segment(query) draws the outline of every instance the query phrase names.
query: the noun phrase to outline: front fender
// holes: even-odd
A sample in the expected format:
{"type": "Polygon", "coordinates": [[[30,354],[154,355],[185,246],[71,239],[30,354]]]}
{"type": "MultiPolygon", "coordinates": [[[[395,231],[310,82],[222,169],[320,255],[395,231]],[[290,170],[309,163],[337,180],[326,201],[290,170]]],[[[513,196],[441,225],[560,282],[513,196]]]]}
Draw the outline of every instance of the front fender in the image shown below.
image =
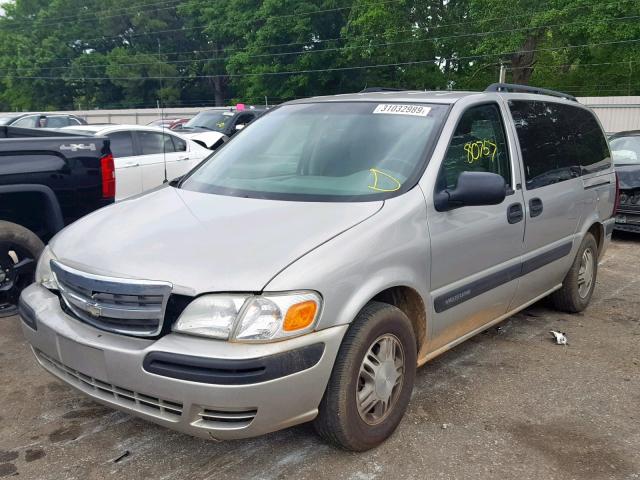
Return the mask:
{"type": "Polygon", "coordinates": [[[266,285],[265,291],[280,291],[306,289],[318,291],[323,297],[323,308],[318,325],[318,329],[351,323],[365,304],[382,291],[392,287],[401,286],[409,287],[419,293],[425,306],[430,305],[428,265],[430,252],[424,198],[418,187],[405,194],[387,201],[379,212],[358,225],[309,252],[281,272],[266,285]]]}

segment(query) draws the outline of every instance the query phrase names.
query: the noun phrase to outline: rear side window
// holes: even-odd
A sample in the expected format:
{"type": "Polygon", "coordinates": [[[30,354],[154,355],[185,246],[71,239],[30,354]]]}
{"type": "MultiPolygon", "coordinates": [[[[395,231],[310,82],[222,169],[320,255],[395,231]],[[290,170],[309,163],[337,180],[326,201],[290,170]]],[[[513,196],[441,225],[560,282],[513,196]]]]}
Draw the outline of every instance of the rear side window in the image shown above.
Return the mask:
{"type": "Polygon", "coordinates": [[[495,173],[502,176],[508,186],[512,186],[511,166],[503,124],[500,112],[496,104],[488,104],[470,108],[463,114],[457,126],[442,166],[437,186],[441,190],[456,188],[459,175],[463,172],[486,172],[495,173]]]}
{"type": "Polygon", "coordinates": [[[116,158],[122,158],[132,156],[134,155],[133,150],[133,146],[132,137],[130,132],[115,132],[107,135],[110,140],[110,146],[112,154],[116,158]]]}
{"type": "Polygon", "coordinates": [[[173,145],[176,152],[183,152],[187,151],[187,145],[185,141],[184,140],[174,136],[169,136],[172,141],[173,141],[173,145]]]}
{"type": "Polygon", "coordinates": [[[605,137],[598,123],[591,112],[582,108],[556,103],[536,101],[517,101],[511,100],[509,104],[517,131],[523,158],[525,177],[527,189],[533,189],[560,182],[609,168],[611,164],[610,154],[605,137]]]}

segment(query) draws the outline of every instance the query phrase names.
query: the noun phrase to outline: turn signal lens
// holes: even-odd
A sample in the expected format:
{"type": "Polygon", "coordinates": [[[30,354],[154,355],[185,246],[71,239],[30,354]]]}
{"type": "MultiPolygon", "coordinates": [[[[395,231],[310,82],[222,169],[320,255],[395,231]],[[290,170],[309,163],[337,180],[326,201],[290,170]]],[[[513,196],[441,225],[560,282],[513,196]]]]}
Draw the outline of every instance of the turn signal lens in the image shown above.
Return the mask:
{"type": "Polygon", "coordinates": [[[315,318],[317,310],[317,303],[314,301],[307,301],[293,305],[289,309],[283,323],[283,330],[287,332],[300,330],[306,328],[312,324],[315,318]]]}

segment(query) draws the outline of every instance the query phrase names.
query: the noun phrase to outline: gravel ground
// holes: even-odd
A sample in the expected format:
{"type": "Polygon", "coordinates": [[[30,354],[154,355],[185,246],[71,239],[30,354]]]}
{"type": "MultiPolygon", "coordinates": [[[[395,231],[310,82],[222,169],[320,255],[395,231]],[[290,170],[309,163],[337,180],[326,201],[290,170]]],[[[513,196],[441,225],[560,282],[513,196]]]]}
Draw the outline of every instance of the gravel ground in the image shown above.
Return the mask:
{"type": "Polygon", "coordinates": [[[451,350],[418,371],[415,390],[407,415],[392,438],[379,448],[363,454],[346,453],[323,444],[306,425],[251,440],[220,443],[209,442],[178,434],[95,403],[58,381],[38,367],[22,337],[18,317],[0,319],[0,475],[32,479],[263,479],[289,478],[400,479],[640,479],[640,236],[617,236],[600,267],[599,280],[592,304],[584,314],[568,315],[555,312],[539,304],[451,350]],[[568,333],[569,346],[555,346],[549,333],[552,328],[568,333]]]}

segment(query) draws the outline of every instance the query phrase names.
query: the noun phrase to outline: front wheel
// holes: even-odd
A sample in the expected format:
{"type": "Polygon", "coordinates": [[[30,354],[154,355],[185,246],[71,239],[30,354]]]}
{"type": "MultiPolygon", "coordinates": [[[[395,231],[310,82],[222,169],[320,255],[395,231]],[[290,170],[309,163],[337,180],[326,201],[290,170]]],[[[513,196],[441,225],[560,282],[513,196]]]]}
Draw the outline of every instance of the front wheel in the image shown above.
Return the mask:
{"type": "Polygon", "coordinates": [[[328,442],[345,449],[355,451],[364,451],[379,445],[393,433],[404,415],[412,392],[416,368],[416,341],[410,321],[404,313],[396,307],[381,302],[369,302],[357,316],[347,333],[338,354],[328,386],[319,408],[319,414],[314,423],[317,432],[328,442]]]}
{"type": "Polygon", "coordinates": [[[574,260],[571,268],[564,279],[562,288],[550,296],[552,301],[556,309],[570,313],[575,313],[583,311],[588,305],[590,301],[595,287],[598,267],[598,249],[596,241],[594,237],[591,233],[587,233],[574,260]]]}
{"type": "Polygon", "coordinates": [[[34,281],[35,268],[37,260],[44,247],[42,241],[31,231],[19,225],[4,221],[0,221],[0,318],[14,315],[17,311],[17,304],[21,291],[34,281]]]}

